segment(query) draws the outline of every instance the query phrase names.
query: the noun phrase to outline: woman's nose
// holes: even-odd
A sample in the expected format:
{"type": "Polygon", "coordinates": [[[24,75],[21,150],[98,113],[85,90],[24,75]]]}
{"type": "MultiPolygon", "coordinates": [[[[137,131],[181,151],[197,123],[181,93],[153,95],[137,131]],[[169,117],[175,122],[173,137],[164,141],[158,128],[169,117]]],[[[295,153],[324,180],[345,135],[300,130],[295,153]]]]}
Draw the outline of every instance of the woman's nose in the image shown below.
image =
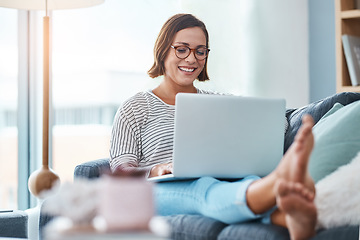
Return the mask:
{"type": "Polygon", "coordinates": [[[195,52],[196,51],[192,50],[191,51],[189,55],[185,60],[188,62],[192,63],[196,61],[195,52]]]}

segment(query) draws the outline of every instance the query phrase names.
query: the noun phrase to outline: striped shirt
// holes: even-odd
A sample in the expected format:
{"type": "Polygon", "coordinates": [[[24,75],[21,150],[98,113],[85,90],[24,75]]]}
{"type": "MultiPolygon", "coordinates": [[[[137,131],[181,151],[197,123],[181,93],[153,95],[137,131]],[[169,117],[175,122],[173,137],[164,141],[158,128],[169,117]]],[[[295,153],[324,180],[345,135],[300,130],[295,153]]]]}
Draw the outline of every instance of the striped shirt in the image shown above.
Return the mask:
{"type": "MultiPolygon", "coordinates": [[[[119,167],[126,166],[136,167],[145,169],[149,171],[151,167],[157,164],[171,162],[173,153],[174,127],[175,106],[167,104],[149,90],[145,92],[141,92],[132,97],[123,104],[118,110],[115,116],[111,137],[110,148],[110,166],[112,171],[119,167]]],[[[207,91],[198,89],[198,93],[203,94],[216,94],[215,92],[207,91]]]]}

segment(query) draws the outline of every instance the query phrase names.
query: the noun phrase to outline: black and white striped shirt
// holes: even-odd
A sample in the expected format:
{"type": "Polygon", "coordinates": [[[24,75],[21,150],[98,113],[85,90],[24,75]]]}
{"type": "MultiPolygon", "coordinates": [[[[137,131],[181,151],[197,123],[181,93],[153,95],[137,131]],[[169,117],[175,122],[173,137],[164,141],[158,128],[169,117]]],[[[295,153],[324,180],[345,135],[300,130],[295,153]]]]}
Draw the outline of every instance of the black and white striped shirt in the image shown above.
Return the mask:
{"type": "MultiPolygon", "coordinates": [[[[110,154],[110,166],[112,171],[124,165],[129,166],[138,167],[150,170],[151,167],[157,164],[164,163],[172,161],[174,132],[174,124],[175,106],[167,104],[150,91],[141,92],[132,97],[123,104],[118,110],[115,116],[111,137],[110,154]]],[[[198,93],[203,94],[215,94],[215,92],[207,91],[198,89],[198,93]]]]}

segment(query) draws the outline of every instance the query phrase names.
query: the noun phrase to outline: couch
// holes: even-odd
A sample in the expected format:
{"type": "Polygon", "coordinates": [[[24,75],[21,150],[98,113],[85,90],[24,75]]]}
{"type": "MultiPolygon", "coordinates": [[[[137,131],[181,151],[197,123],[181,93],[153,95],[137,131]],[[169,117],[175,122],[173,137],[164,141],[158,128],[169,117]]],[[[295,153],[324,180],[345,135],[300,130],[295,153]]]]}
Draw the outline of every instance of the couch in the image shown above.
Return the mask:
{"type": "MultiPolygon", "coordinates": [[[[286,228],[274,225],[264,224],[257,221],[228,225],[207,217],[196,215],[175,215],[165,217],[172,227],[171,239],[202,239],[206,240],[213,239],[227,240],[236,239],[289,239],[289,234],[286,228]]],[[[301,108],[286,110],[286,116],[288,123],[288,129],[285,135],[284,146],[284,153],[288,149],[291,144],[298,129],[301,124],[301,119],[304,114],[310,114],[314,119],[315,123],[319,121],[336,103],[347,105],[355,101],[360,100],[360,93],[349,93],[340,93],[318,101],[301,108]]],[[[98,178],[103,174],[109,172],[110,168],[108,158],[104,158],[83,163],[77,166],[74,171],[74,179],[83,178],[98,178]]],[[[359,239],[359,225],[349,226],[336,227],[325,230],[319,230],[316,235],[312,239],[317,240],[322,239],[326,240],[333,239],[359,239]]],[[[43,214],[40,218],[40,227],[44,226],[50,218],[43,214]]]]}
{"type": "Polygon", "coordinates": [[[27,214],[23,211],[19,210],[13,210],[15,211],[7,212],[0,212],[0,237],[23,238],[27,238],[28,228],[28,218],[27,214]]]}

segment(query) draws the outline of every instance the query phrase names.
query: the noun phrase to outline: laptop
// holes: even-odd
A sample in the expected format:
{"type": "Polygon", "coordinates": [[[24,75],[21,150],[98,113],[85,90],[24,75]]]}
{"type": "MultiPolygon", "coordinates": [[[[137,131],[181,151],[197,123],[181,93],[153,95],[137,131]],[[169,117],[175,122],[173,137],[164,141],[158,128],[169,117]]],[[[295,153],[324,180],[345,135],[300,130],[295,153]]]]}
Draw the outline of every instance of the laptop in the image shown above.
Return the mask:
{"type": "Polygon", "coordinates": [[[175,118],[174,146],[173,157],[173,174],[169,174],[150,178],[147,180],[157,182],[190,179],[205,176],[210,176],[223,179],[237,179],[250,175],[265,176],[275,169],[282,157],[285,131],[285,99],[275,99],[226,95],[180,93],[176,95],[175,118]]]}

